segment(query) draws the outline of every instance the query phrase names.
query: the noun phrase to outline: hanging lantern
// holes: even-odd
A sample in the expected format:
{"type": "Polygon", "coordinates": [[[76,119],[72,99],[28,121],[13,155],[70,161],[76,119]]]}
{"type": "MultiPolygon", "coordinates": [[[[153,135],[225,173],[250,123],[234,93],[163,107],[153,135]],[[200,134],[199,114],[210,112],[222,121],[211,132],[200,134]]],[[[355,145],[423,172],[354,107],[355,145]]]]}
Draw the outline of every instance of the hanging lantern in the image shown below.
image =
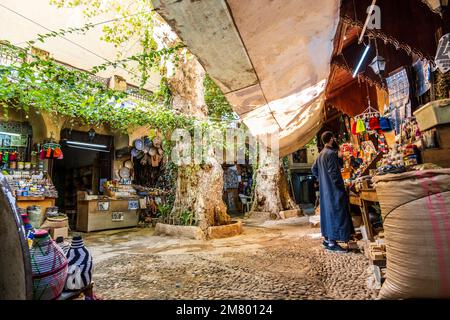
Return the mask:
{"type": "Polygon", "coordinates": [[[94,139],[96,134],[95,130],[92,127],[88,132],[89,141],[92,142],[93,142],[94,139]]]}
{"type": "Polygon", "coordinates": [[[386,60],[382,57],[378,55],[372,60],[372,61],[369,66],[371,67],[375,74],[379,75],[383,73],[385,70],[386,64],[386,60]]]}

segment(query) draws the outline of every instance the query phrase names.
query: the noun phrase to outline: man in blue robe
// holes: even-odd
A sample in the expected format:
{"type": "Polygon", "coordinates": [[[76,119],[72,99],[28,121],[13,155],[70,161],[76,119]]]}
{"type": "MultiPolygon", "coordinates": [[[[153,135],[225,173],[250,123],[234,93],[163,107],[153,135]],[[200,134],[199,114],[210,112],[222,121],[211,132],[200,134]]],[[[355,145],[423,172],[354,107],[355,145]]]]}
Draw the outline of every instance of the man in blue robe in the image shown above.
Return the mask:
{"type": "Polygon", "coordinates": [[[325,146],[319,155],[312,168],[313,175],[319,180],[320,202],[320,222],[322,235],[326,240],[322,243],[326,249],[335,252],[348,252],[336,243],[338,242],[349,242],[352,230],[352,223],[348,207],[348,198],[341,173],[338,154],[336,148],[337,143],[333,133],[329,131],[322,133],[321,139],[325,146]]]}

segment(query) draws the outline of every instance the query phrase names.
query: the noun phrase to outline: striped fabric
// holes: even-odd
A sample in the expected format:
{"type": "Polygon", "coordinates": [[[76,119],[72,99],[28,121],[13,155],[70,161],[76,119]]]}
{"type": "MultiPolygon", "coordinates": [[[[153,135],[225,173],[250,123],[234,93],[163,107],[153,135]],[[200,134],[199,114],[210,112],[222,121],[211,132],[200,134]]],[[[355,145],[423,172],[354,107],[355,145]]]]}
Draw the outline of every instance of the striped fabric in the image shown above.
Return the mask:
{"type": "Polygon", "coordinates": [[[66,290],[79,290],[83,288],[88,286],[91,282],[92,278],[93,262],[92,256],[86,248],[82,239],[80,236],[75,236],[72,241],[71,246],[67,254],[68,262],[69,266],[67,279],[65,287],[66,290]]]}

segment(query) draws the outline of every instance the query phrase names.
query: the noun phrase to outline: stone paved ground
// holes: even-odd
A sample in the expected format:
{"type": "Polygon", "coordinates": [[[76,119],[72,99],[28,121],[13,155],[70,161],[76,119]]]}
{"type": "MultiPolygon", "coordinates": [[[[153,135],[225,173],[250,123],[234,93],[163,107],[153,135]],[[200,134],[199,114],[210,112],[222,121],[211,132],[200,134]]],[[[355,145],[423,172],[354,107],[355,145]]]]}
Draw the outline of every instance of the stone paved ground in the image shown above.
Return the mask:
{"type": "Polygon", "coordinates": [[[369,270],[369,262],[362,253],[339,254],[326,252],[321,248],[321,240],[317,238],[318,229],[312,229],[306,222],[308,218],[293,218],[284,222],[246,223],[244,234],[233,238],[207,241],[188,240],[153,236],[151,229],[136,229],[95,233],[89,234],[86,239],[86,244],[93,254],[95,266],[94,275],[96,294],[105,299],[375,299],[378,292],[368,288],[369,270]]]}

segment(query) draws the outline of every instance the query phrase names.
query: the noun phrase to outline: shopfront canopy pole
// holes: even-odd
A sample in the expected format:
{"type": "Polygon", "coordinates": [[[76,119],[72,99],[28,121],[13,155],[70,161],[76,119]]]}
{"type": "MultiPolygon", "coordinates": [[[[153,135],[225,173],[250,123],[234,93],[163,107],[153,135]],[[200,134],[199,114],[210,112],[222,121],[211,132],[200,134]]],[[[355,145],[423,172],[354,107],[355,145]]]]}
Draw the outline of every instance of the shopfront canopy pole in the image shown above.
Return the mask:
{"type": "Polygon", "coordinates": [[[373,11],[376,4],[376,0],[373,0],[371,5],[368,10],[366,20],[362,30],[361,34],[359,38],[358,43],[361,44],[366,30],[371,17],[371,15],[373,11]]]}

